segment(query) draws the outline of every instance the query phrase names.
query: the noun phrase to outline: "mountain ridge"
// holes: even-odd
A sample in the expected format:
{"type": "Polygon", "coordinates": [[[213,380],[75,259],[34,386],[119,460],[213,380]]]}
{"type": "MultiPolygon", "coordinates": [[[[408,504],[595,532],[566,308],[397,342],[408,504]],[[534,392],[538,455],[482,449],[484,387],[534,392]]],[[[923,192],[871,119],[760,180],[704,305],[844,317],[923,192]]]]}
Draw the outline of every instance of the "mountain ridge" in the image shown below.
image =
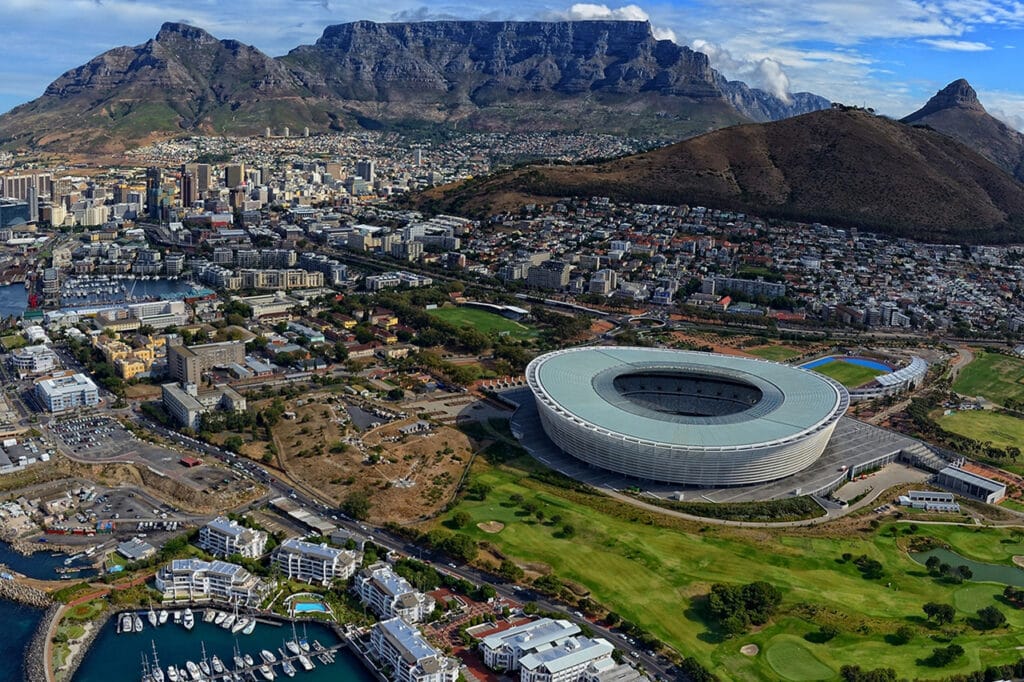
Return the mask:
{"type": "Polygon", "coordinates": [[[277,59],[236,40],[221,40],[200,28],[183,23],[165,22],[155,37],[140,45],[116,47],[61,75],[39,97],[0,116],[0,145],[12,148],[112,149],[185,133],[258,134],[266,127],[321,130],[398,125],[457,124],[477,130],[545,129],[550,130],[596,129],[634,135],[639,132],[681,138],[747,120],[784,116],[827,103],[822,97],[799,94],[788,101],[723,77],[711,67],[706,55],[668,41],[655,39],[649,23],[612,21],[510,22],[446,21],[384,24],[364,21],[328,26],[313,45],[300,45],[277,59]]]}
{"type": "Polygon", "coordinates": [[[571,166],[529,166],[488,178],[429,190],[416,199],[417,205],[428,211],[460,212],[475,215],[513,209],[525,203],[549,201],[568,196],[607,196],[619,201],[664,204],[699,204],[748,212],[765,217],[852,226],[931,242],[968,243],[1024,242],[1024,187],[983,156],[944,134],[903,124],[853,108],[837,107],[775,122],[733,126],[652,151],[595,164],[571,166]]]}
{"type": "Polygon", "coordinates": [[[1024,183],[1024,135],[989,114],[980,101],[975,90],[967,80],[961,78],[952,82],[935,94],[923,107],[902,119],[904,123],[927,126],[951,137],[974,149],[1020,181],[1024,183]]]}

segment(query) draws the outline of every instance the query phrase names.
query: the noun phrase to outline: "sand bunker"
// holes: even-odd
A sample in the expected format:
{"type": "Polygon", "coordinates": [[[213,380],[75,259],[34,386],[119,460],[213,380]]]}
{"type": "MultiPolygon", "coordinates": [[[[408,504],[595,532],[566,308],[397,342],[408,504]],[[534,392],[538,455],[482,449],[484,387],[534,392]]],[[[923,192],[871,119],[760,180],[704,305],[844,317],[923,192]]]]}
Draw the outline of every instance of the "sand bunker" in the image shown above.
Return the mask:
{"type": "Polygon", "coordinates": [[[481,530],[487,533],[494,534],[500,532],[504,527],[503,523],[495,521],[489,521],[487,522],[482,522],[477,524],[477,527],[481,530]]]}
{"type": "Polygon", "coordinates": [[[754,644],[748,644],[743,646],[740,650],[742,654],[753,657],[759,653],[759,649],[758,645],[754,644]]]}

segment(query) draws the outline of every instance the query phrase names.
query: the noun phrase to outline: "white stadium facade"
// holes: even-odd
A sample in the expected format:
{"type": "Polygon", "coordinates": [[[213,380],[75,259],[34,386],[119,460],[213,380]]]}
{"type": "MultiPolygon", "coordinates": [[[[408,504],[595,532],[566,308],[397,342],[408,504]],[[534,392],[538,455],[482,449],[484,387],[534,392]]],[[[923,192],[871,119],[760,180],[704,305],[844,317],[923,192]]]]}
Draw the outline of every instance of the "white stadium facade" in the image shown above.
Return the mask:
{"type": "Polygon", "coordinates": [[[594,467],[644,480],[703,487],[748,486],[784,478],[810,467],[822,455],[839,420],[849,406],[850,396],[842,385],[818,373],[773,362],[708,353],[637,347],[585,347],[555,351],[534,359],[525,372],[545,434],[564,452],[594,467]]]}

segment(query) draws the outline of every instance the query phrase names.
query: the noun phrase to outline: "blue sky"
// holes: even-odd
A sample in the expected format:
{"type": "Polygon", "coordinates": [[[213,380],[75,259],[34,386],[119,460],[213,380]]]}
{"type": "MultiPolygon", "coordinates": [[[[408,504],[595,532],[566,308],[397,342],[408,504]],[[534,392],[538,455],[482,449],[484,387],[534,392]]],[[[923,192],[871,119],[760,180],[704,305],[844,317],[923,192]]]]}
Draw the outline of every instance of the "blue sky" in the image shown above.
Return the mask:
{"type": "Polygon", "coordinates": [[[328,24],[363,19],[381,21],[447,18],[520,19],[595,18],[650,19],[657,35],[708,53],[713,65],[729,77],[780,93],[809,90],[840,102],[869,105],[888,115],[901,116],[913,111],[945,84],[962,76],[972,83],[990,112],[1024,131],[1024,0],[657,0],[633,4],[563,3],[528,0],[499,4],[482,0],[437,1],[393,0],[383,3],[341,0],[0,0],[0,113],[36,97],[60,74],[115,46],[139,44],[154,36],[163,21],[184,21],[203,27],[218,37],[239,39],[277,57],[298,44],[313,42],[328,24]]]}

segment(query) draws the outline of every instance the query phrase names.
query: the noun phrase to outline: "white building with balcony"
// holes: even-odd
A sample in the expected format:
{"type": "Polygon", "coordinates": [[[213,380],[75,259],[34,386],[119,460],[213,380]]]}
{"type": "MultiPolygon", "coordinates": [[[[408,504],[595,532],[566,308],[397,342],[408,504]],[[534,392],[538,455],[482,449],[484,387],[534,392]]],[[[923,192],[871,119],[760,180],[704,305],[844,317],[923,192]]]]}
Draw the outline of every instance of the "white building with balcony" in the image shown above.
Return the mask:
{"type": "Polygon", "coordinates": [[[360,560],[359,554],[353,551],[331,547],[325,544],[318,544],[302,541],[296,538],[288,538],[273,553],[273,564],[277,566],[284,575],[312,584],[317,583],[325,586],[335,579],[347,579],[354,574],[360,560]]]}
{"type": "Polygon", "coordinates": [[[199,529],[198,546],[213,555],[220,557],[226,557],[237,554],[247,558],[257,558],[263,554],[267,541],[267,532],[247,528],[235,521],[222,516],[216,518],[199,529]]]}
{"type": "Polygon", "coordinates": [[[241,566],[223,561],[209,562],[197,559],[176,559],[161,568],[155,576],[155,588],[162,593],[165,601],[186,600],[190,601],[213,600],[239,604],[245,606],[257,607],[269,590],[269,584],[262,581],[241,566]]]}
{"type": "Polygon", "coordinates": [[[545,647],[527,655],[520,659],[520,682],[581,682],[585,677],[589,666],[611,658],[614,647],[607,640],[600,638],[573,637],[558,645],[545,647]]]}
{"type": "Polygon", "coordinates": [[[459,673],[460,663],[457,659],[446,656],[428,643],[417,629],[398,617],[379,622],[371,629],[370,652],[380,663],[385,670],[390,669],[388,677],[395,682],[455,682],[459,673]]]}
{"type": "Polygon", "coordinates": [[[382,619],[400,617],[411,623],[419,622],[427,618],[434,609],[435,603],[433,598],[416,590],[402,577],[395,573],[391,567],[384,563],[377,563],[367,568],[357,577],[354,588],[361,600],[382,619]]]}
{"type": "Polygon", "coordinates": [[[520,659],[543,648],[557,646],[580,633],[580,628],[570,621],[542,618],[491,635],[483,639],[480,644],[485,665],[492,669],[509,672],[518,670],[520,659]]]}

